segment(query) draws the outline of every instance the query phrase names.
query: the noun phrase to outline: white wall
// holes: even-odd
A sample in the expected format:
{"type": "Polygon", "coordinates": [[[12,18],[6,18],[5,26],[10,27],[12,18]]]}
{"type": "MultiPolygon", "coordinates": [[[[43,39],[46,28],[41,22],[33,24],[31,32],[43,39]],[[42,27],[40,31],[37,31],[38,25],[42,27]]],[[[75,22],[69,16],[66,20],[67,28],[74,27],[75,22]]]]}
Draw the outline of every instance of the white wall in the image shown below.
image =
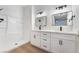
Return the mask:
{"type": "Polygon", "coordinates": [[[72,9],[75,16],[74,20],[73,21],[73,27],[74,31],[77,30],[75,31],[79,31],[79,5],[72,5],[72,9]]]}
{"type": "Polygon", "coordinates": [[[30,30],[28,29],[31,29],[31,22],[30,24],[31,18],[31,10],[29,6],[28,7],[17,5],[1,5],[0,8],[1,8],[5,9],[1,12],[0,10],[0,13],[6,16],[7,16],[8,21],[7,25],[8,25],[6,30],[7,30],[6,36],[2,37],[5,39],[0,39],[0,52],[8,51],[17,47],[28,42],[30,38],[29,34],[30,36],[30,30]],[[17,46],[16,44],[17,42],[17,46]]]}
{"type": "Polygon", "coordinates": [[[31,38],[31,34],[32,24],[32,6],[28,5],[29,6],[25,6],[24,9],[24,40],[26,40],[26,42],[29,42],[31,38]]]}

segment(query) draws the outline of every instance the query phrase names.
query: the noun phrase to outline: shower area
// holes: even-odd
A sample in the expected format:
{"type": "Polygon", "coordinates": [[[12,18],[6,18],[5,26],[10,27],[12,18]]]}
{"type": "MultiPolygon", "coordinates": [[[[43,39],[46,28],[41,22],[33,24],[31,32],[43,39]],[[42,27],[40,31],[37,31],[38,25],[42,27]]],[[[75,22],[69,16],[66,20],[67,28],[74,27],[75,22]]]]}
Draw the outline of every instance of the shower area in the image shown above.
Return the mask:
{"type": "MultiPolygon", "coordinates": [[[[5,14],[1,13],[0,14],[0,50],[3,50],[4,46],[6,42],[6,40],[5,40],[7,35],[8,25],[8,18],[5,14]]],[[[4,10],[2,9],[0,9],[0,12],[4,10]]]]}
{"type": "Polygon", "coordinates": [[[31,6],[27,6],[15,5],[0,5],[0,52],[7,52],[11,50],[16,48],[17,47],[28,42],[29,42],[29,33],[31,32],[28,32],[31,27],[28,28],[28,29],[24,27],[28,26],[29,23],[31,25],[29,21],[28,21],[28,23],[26,20],[27,17],[28,19],[29,20],[29,19],[32,20],[30,19],[31,17],[32,16],[28,17],[28,15],[31,15],[31,13],[30,14],[28,13],[26,12],[31,11],[31,6]],[[25,14],[27,13],[27,15],[25,14]]]}

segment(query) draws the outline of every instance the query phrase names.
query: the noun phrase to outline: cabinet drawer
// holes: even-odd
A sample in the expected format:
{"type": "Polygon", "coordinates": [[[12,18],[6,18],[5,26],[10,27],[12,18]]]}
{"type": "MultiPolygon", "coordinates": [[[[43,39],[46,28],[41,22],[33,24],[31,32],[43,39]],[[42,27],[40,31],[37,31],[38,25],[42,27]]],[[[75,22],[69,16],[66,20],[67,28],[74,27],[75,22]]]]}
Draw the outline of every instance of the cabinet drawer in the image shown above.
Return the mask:
{"type": "Polygon", "coordinates": [[[59,38],[71,40],[75,40],[75,35],[70,35],[57,33],[52,33],[51,36],[53,38],[59,38]]]}
{"type": "Polygon", "coordinates": [[[48,39],[41,39],[41,42],[46,43],[48,43],[48,39]]]}
{"type": "Polygon", "coordinates": [[[46,50],[50,51],[50,46],[51,45],[47,44],[43,43],[45,44],[41,44],[41,48],[46,50]]]}
{"type": "Polygon", "coordinates": [[[41,41],[41,43],[50,43],[50,39],[46,39],[42,38],[41,41]]]}
{"type": "Polygon", "coordinates": [[[31,41],[32,44],[38,47],[40,47],[40,32],[32,32],[32,36],[31,41]]]}
{"type": "Polygon", "coordinates": [[[46,32],[41,32],[41,38],[45,39],[49,39],[50,37],[50,33],[46,32]]]}

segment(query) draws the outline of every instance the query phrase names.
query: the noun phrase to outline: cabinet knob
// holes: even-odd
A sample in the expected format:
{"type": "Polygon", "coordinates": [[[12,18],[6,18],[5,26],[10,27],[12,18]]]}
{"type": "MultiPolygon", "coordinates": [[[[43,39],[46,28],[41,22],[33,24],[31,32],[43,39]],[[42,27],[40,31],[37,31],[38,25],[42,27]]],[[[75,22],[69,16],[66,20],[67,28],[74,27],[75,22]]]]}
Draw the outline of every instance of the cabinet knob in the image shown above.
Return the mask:
{"type": "Polygon", "coordinates": [[[46,35],[48,34],[44,34],[42,35],[46,35]]]}
{"type": "Polygon", "coordinates": [[[47,48],[46,44],[45,46],[44,44],[43,47],[47,48]]]}
{"type": "Polygon", "coordinates": [[[59,45],[63,45],[63,41],[61,40],[59,40],[59,45]]]}
{"type": "Polygon", "coordinates": [[[79,35],[78,36],[79,38],[79,35]]]}
{"type": "Polygon", "coordinates": [[[36,35],[34,35],[34,38],[36,38],[36,35]]]}
{"type": "Polygon", "coordinates": [[[45,41],[47,41],[47,39],[42,39],[45,41]]]}

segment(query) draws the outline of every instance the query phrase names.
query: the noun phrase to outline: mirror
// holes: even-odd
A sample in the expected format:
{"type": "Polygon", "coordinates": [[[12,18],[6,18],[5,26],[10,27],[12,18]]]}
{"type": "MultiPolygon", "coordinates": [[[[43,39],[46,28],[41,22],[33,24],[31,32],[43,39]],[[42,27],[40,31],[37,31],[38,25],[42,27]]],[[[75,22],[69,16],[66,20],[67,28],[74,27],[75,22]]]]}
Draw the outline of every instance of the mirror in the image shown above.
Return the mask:
{"type": "Polygon", "coordinates": [[[70,12],[66,12],[55,14],[52,15],[52,19],[53,21],[52,22],[54,26],[65,26],[72,25],[72,11],[68,11],[70,12]]]}
{"type": "Polygon", "coordinates": [[[41,25],[42,27],[47,25],[47,17],[45,16],[41,16],[43,17],[37,17],[35,20],[35,26],[38,27],[41,25]]]}

